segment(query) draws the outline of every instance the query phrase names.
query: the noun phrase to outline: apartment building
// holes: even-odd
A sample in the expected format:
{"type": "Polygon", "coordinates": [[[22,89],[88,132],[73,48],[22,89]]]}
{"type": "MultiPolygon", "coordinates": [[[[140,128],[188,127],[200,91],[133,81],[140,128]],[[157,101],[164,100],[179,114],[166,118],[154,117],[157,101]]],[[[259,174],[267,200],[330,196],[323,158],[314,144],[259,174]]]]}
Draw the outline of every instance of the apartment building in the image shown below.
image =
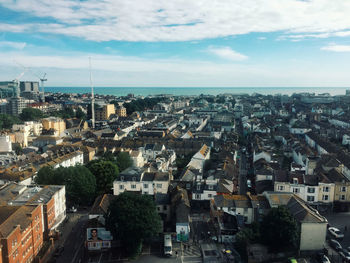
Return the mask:
{"type": "Polygon", "coordinates": [[[170,181],[170,176],[168,173],[154,172],[146,172],[143,168],[135,167],[131,167],[120,173],[119,178],[114,181],[113,186],[114,191],[114,195],[118,195],[126,191],[134,192],[138,192],[144,194],[153,195],[156,193],[160,193],[167,194],[170,181]]]}
{"type": "Polygon", "coordinates": [[[121,106],[120,106],[116,108],[116,114],[120,117],[125,117],[127,116],[127,112],[125,107],[121,106]]]}
{"type": "Polygon", "coordinates": [[[66,129],[66,124],[64,120],[60,118],[54,117],[50,117],[48,118],[44,118],[42,121],[43,129],[45,130],[49,130],[51,129],[55,131],[55,136],[60,136],[65,133],[64,132],[66,129]]]}
{"type": "Polygon", "coordinates": [[[10,206],[0,206],[0,240],[2,247],[2,262],[7,263],[28,262],[32,262],[34,258],[39,252],[43,244],[43,206],[40,204],[36,205],[10,206]]]}
{"type": "Polygon", "coordinates": [[[108,120],[111,115],[116,113],[114,104],[106,104],[108,105],[104,105],[102,108],[98,109],[95,110],[95,117],[97,121],[108,120]]]}
{"type": "Polygon", "coordinates": [[[43,225],[44,238],[47,239],[51,236],[54,236],[54,230],[62,223],[66,216],[66,209],[65,186],[48,185],[43,187],[19,185],[15,183],[11,183],[3,187],[0,191],[0,205],[7,206],[13,206],[18,207],[28,205],[42,205],[42,216],[43,220],[42,227],[43,225]]]}

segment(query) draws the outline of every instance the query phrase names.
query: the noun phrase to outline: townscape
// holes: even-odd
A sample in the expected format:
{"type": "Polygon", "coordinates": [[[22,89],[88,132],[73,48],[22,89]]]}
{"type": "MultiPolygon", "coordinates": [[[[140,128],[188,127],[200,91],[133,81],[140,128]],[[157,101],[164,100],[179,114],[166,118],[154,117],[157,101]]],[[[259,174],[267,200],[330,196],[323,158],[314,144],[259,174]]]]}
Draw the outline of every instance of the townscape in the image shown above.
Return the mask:
{"type": "Polygon", "coordinates": [[[123,96],[64,93],[51,93],[40,90],[38,81],[18,81],[0,82],[1,100],[0,135],[0,262],[117,262],[350,262],[350,236],[347,230],[350,225],[350,90],[344,90],[344,95],[333,96],[329,94],[297,93],[290,95],[233,94],[186,96],[176,96],[168,94],[141,96],[130,94],[123,96]]]}

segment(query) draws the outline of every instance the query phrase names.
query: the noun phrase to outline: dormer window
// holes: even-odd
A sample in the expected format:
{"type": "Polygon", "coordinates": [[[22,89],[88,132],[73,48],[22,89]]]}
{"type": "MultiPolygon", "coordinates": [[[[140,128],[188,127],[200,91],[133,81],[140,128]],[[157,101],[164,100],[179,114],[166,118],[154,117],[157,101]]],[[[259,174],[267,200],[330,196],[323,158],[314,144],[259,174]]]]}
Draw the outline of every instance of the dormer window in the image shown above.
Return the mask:
{"type": "Polygon", "coordinates": [[[201,186],[199,185],[197,185],[197,190],[201,190],[201,186]]]}
{"type": "Polygon", "coordinates": [[[293,184],[298,184],[298,178],[293,178],[293,184]]]}
{"type": "Polygon", "coordinates": [[[136,177],[132,177],[132,181],[136,181],[136,177]]]}
{"type": "Polygon", "coordinates": [[[120,177],[121,181],[124,181],[124,176],[122,176],[120,177]]]}
{"type": "Polygon", "coordinates": [[[209,190],[213,190],[213,185],[209,185],[208,188],[209,190]]]}

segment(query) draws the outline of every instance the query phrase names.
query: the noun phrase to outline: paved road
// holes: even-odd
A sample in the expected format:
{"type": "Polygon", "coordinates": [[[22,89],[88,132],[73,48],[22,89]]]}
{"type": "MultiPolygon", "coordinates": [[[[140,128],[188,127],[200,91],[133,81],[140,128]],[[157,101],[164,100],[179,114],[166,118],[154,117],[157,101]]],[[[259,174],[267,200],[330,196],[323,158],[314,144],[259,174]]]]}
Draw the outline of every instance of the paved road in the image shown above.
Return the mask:
{"type": "Polygon", "coordinates": [[[64,250],[62,254],[56,260],[57,263],[63,263],[78,262],[82,255],[83,251],[83,247],[85,239],[85,225],[88,220],[88,216],[87,213],[78,213],[74,214],[68,214],[69,219],[68,223],[63,227],[63,232],[62,239],[59,245],[64,245],[64,250]]]}
{"type": "Polygon", "coordinates": [[[240,156],[239,171],[239,194],[244,195],[247,193],[247,162],[245,152],[244,154],[241,150],[240,152],[240,156]]]}

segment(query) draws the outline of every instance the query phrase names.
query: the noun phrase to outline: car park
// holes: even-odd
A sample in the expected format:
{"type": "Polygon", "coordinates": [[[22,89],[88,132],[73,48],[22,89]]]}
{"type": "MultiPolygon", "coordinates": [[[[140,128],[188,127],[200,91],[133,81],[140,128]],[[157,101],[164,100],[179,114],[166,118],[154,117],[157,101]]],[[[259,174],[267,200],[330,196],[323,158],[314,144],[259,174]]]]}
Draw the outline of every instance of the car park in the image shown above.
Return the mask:
{"type": "Polygon", "coordinates": [[[337,251],[343,250],[342,249],[342,247],[338,241],[334,239],[331,239],[329,242],[330,246],[337,251]]]}
{"type": "Polygon", "coordinates": [[[341,239],[344,238],[344,234],[337,228],[333,227],[329,227],[328,230],[329,234],[335,238],[337,239],[341,239]]]}

